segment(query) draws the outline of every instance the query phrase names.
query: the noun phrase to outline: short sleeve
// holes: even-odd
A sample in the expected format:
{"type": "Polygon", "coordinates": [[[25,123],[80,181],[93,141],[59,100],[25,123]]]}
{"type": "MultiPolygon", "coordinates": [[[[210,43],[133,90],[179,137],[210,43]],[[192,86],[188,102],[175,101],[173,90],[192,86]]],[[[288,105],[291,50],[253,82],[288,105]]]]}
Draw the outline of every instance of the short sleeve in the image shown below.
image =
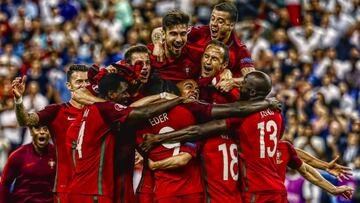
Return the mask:
{"type": "Polygon", "coordinates": [[[196,158],[198,154],[199,150],[199,143],[195,142],[184,142],[186,143],[182,143],[180,148],[180,152],[185,152],[189,153],[192,157],[196,158]]]}
{"type": "Polygon", "coordinates": [[[37,114],[39,118],[39,124],[42,125],[48,125],[54,120],[61,108],[61,106],[64,104],[52,104],[47,106],[42,110],[38,112],[37,113],[37,114]]]}
{"type": "Polygon", "coordinates": [[[238,61],[238,65],[240,68],[241,69],[248,67],[254,67],[254,63],[251,57],[251,55],[247,48],[244,44],[240,44],[240,46],[238,48],[238,52],[236,58],[241,59],[239,60],[238,61]]]}
{"type": "Polygon", "coordinates": [[[125,123],[128,116],[132,110],[132,108],[119,104],[111,102],[100,102],[102,103],[97,103],[96,105],[102,115],[102,116],[107,122],[112,124],[117,122],[124,123],[125,123]]]}
{"type": "Polygon", "coordinates": [[[203,37],[205,37],[203,36],[211,31],[209,30],[208,26],[193,26],[189,28],[188,35],[188,42],[193,43],[195,43],[203,37]]]}
{"type": "Polygon", "coordinates": [[[190,111],[191,111],[199,123],[207,122],[208,121],[212,120],[211,112],[213,107],[212,104],[200,102],[191,102],[193,103],[189,103],[183,104],[183,108],[184,107],[190,111]]]}
{"type": "Polygon", "coordinates": [[[288,166],[293,169],[299,169],[301,166],[303,162],[302,161],[298,156],[295,149],[294,149],[293,145],[292,145],[288,142],[286,142],[287,146],[288,146],[289,158],[288,166]]]}

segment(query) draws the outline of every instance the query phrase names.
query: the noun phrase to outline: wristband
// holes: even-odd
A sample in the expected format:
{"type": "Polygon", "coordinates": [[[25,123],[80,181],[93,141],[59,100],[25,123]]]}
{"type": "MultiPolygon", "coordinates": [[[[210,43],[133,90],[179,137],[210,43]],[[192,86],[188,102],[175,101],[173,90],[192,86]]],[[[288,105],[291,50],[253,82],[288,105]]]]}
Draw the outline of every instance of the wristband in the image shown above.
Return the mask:
{"type": "Polygon", "coordinates": [[[166,92],[162,92],[161,94],[160,92],[160,97],[161,99],[165,99],[167,95],[167,93],[166,92]]]}
{"type": "Polygon", "coordinates": [[[18,99],[17,100],[14,96],[14,103],[17,104],[22,104],[23,100],[22,96],[18,99]]]}

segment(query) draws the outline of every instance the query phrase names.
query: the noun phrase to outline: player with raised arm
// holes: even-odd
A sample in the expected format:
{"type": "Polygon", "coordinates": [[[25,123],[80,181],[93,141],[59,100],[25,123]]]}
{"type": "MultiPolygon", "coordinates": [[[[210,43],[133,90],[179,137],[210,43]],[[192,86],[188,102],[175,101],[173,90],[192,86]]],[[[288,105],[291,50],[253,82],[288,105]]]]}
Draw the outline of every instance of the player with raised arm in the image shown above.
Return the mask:
{"type": "Polygon", "coordinates": [[[351,199],[352,194],[354,189],[348,186],[341,186],[337,187],[332,184],[325,179],[311,166],[304,162],[299,158],[293,145],[286,141],[280,140],[278,144],[277,151],[277,165],[280,176],[283,182],[285,182],[285,178],[287,166],[298,171],[304,178],[315,185],[316,185],[333,195],[342,195],[346,199],[351,199]]]}
{"type": "MultiPolygon", "coordinates": [[[[25,90],[26,75],[22,78],[16,78],[12,83],[13,92],[15,97],[15,109],[18,122],[22,126],[45,125],[48,127],[54,143],[56,151],[56,174],[54,186],[54,191],[55,195],[54,202],[68,202],[67,197],[69,179],[71,178],[70,169],[70,160],[66,153],[65,141],[66,137],[66,131],[70,125],[81,112],[82,104],[79,103],[72,98],[66,103],[49,105],[39,112],[33,113],[28,113],[22,102],[22,96],[25,90]]],[[[73,64],[69,67],[69,71],[67,73],[67,80],[66,87],[72,92],[89,84],[87,74],[88,68],[84,65],[73,64]]]]}
{"type": "MultiPolygon", "coordinates": [[[[198,48],[193,46],[189,46],[187,42],[188,28],[190,19],[188,15],[179,10],[171,10],[164,16],[162,21],[163,37],[159,37],[159,40],[161,40],[164,52],[164,60],[160,62],[156,60],[156,57],[152,55],[150,57],[151,62],[151,66],[155,74],[158,74],[162,78],[166,80],[178,82],[187,79],[195,79],[199,77],[200,71],[200,60],[203,52],[203,48],[198,48]]],[[[149,44],[148,47],[152,53],[154,48],[154,44],[149,44]]]]}
{"type": "MultiPolygon", "coordinates": [[[[234,4],[229,2],[222,2],[224,3],[217,4],[212,11],[209,25],[205,26],[196,26],[191,28],[188,37],[188,42],[193,46],[200,47],[204,49],[207,45],[209,41],[215,39],[221,41],[228,46],[230,54],[228,68],[234,74],[234,79],[229,80],[225,80],[218,84],[217,87],[222,90],[229,91],[234,87],[234,82],[239,85],[243,77],[249,72],[254,70],[254,65],[249,52],[245,45],[240,41],[234,32],[234,28],[237,20],[238,11],[234,4]]],[[[154,37],[163,35],[161,28],[153,31],[152,37],[153,36],[152,40],[155,46],[153,54],[160,62],[164,57],[164,52],[162,48],[161,49],[163,42],[160,37],[154,37]]]]}

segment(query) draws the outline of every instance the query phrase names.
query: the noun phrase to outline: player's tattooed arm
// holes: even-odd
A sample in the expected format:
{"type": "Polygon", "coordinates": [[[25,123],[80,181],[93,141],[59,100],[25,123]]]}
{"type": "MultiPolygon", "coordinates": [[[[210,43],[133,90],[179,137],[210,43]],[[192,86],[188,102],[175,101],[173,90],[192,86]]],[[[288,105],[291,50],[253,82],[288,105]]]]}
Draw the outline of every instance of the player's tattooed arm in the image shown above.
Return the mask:
{"type": "Polygon", "coordinates": [[[23,104],[22,95],[24,94],[25,88],[26,76],[22,76],[24,77],[16,77],[12,82],[12,89],[14,96],[15,110],[17,119],[20,126],[25,126],[34,125],[38,124],[39,120],[38,114],[34,113],[28,113],[25,108],[23,104]]]}
{"type": "Polygon", "coordinates": [[[127,121],[127,124],[131,124],[129,125],[135,124],[144,120],[155,116],[167,111],[177,105],[182,103],[184,100],[184,98],[180,97],[167,101],[147,105],[139,107],[135,107],[129,114],[127,121]]]}
{"type": "Polygon", "coordinates": [[[354,189],[348,186],[343,186],[337,187],[332,184],[329,182],[319,174],[319,172],[309,165],[305,163],[304,162],[298,170],[301,175],[310,182],[320,187],[333,195],[341,195],[345,198],[347,199],[351,199],[354,189]]]}
{"type": "Polygon", "coordinates": [[[221,135],[221,134],[226,132],[227,130],[226,120],[214,120],[203,124],[190,126],[176,131],[155,135],[144,135],[144,142],[140,146],[144,152],[147,152],[161,143],[166,142],[173,142],[192,141],[201,140],[211,136],[217,135],[221,135]]]}
{"type": "Polygon", "coordinates": [[[161,160],[157,161],[153,161],[150,159],[148,159],[148,165],[149,169],[154,170],[166,170],[179,168],[187,165],[187,164],[192,158],[192,157],[189,153],[185,152],[181,152],[180,154],[161,160]]]}
{"type": "Polygon", "coordinates": [[[339,156],[335,157],[331,162],[326,162],[319,159],[302,150],[298,148],[295,148],[296,151],[300,159],[312,167],[327,171],[327,172],[335,177],[340,181],[344,179],[348,180],[350,175],[352,175],[352,171],[350,167],[343,166],[336,163],[336,162],[339,158],[339,156]]]}
{"type": "Polygon", "coordinates": [[[276,111],[281,111],[281,103],[278,101],[274,99],[270,98],[271,99],[267,99],[260,101],[253,102],[249,101],[242,101],[231,103],[225,104],[221,104],[213,105],[213,107],[211,113],[213,118],[217,118],[236,117],[244,117],[252,113],[257,112],[263,110],[267,108],[270,108],[276,111]]]}
{"type": "Polygon", "coordinates": [[[35,113],[28,113],[25,109],[24,105],[21,103],[19,104],[15,104],[15,109],[17,120],[20,126],[30,126],[37,125],[39,121],[39,118],[37,114],[35,113]]]}

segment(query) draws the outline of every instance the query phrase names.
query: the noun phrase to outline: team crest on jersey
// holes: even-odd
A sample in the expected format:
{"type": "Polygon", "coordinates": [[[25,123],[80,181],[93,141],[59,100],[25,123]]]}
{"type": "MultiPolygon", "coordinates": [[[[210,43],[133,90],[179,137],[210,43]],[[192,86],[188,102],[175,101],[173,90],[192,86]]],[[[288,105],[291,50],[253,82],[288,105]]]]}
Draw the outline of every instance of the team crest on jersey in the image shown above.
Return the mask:
{"type": "Polygon", "coordinates": [[[55,163],[56,162],[52,159],[50,159],[48,163],[48,164],[52,170],[53,168],[54,170],[55,163]]]}
{"type": "Polygon", "coordinates": [[[189,65],[185,65],[185,66],[184,70],[187,76],[189,76],[189,75],[191,71],[191,67],[189,65]]]}
{"type": "Polygon", "coordinates": [[[92,88],[94,92],[99,93],[98,89],[98,85],[92,85],[92,88]]]}
{"type": "Polygon", "coordinates": [[[121,111],[127,108],[127,107],[120,104],[115,104],[114,106],[115,110],[120,111],[121,111]]]}
{"type": "Polygon", "coordinates": [[[279,151],[277,151],[277,153],[276,160],[277,164],[281,164],[283,161],[282,162],[281,157],[282,153],[279,151]]]}

